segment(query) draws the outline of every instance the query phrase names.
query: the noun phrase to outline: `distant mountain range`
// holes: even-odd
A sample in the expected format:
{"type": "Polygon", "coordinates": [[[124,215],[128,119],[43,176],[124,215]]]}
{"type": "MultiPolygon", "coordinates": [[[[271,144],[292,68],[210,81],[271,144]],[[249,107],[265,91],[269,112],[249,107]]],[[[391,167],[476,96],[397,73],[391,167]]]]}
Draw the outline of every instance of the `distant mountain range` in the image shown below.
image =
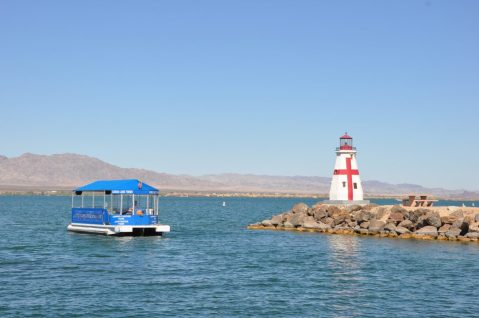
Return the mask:
{"type": "MultiPolygon", "coordinates": [[[[135,178],[140,179],[157,187],[162,190],[193,192],[246,192],[269,193],[309,194],[316,194],[325,195],[329,192],[330,178],[324,177],[289,176],[274,176],[243,174],[225,174],[196,176],[167,174],[143,169],[117,167],[95,158],[76,154],[70,154],[40,155],[27,153],[17,157],[10,158],[0,155],[0,187],[3,191],[10,190],[47,189],[70,189],[100,179],[118,179],[135,178]]],[[[390,184],[378,181],[362,181],[366,196],[399,196],[410,193],[427,193],[441,198],[460,199],[479,199],[479,192],[473,192],[461,190],[450,190],[439,188],[425,188],[419,185],[409,184],[390,184]]]]}

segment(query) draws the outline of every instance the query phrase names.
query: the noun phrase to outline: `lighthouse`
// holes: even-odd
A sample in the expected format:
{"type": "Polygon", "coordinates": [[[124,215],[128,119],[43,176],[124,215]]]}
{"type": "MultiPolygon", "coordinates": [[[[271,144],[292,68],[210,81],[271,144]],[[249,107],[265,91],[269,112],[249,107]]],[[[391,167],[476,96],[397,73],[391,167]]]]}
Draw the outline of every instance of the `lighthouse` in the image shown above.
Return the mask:
{"type": "Polygon", "coordinates": [[[336,160],[332,178],[329,199],[326,203],[343,205],[352,204],[368,204],[369,200],[363,200],[363,192],[356,157],[356,149],[353,145],[353,138],[346,133],[340,137],[340,144],[338,148],[336,148],[336,160]]]}

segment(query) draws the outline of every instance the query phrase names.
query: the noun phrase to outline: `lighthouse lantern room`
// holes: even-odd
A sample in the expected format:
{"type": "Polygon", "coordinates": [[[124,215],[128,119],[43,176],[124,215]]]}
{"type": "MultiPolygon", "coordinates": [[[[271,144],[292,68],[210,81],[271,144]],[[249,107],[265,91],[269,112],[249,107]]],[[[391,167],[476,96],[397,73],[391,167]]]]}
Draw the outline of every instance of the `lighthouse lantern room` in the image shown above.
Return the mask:
{"type": "Polygon", "coordinates": [[[354,150],[352,141],[353,141],[352,137],[350,137],[347,133],[341,137],[340,138],[340,148],[336,150],[354,150]]]}
{"type": "Polygon", "coordinates": [[[353,138],[346,133],[340,137],[340,144],[338,148],[336,148],[336,160],[331,185],[329,199],[326,203],[343,205],[354,204],[364,205],[370,202],[367,200],[363,200],[363,192],[356,157],[356,149],[353,145],[353,138]]]}

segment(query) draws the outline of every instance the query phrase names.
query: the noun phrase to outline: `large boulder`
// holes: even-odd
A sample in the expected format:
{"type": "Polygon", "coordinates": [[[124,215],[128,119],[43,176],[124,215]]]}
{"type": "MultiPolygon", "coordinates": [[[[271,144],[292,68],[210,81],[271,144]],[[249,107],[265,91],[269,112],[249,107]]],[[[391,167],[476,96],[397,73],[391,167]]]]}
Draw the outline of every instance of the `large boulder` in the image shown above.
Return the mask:
{"type": "Polygon", "coordinates": [[[457,206],[449,206],[448,205],[447,210],[451,212],[450,213],[460,210],[461,209],[457,206]]]}
{"type": "Polygon", "coordinates": [[[273,216],[270,221],[272,225],[276,226],[282,223],[283,221],[283,216],[284,218],[283,214],[278,214],[280,215],[273,216]]]}
{"type": "Polygon", "coordinates": [[[467,239],[468,238],[475,239],[479,239],[479,232],[470,232],[466,234],[467,239]]]}
{"type": "Polygon", "coordinates": [[[321,220],[321,222],[325,224],[331,225],[334,221],[334,219],[330,217],[327,217],[321,220]]]}
{"type": "Polygon", "coordinates": [[[433,211],[426,213],[425,217],[426,215],[425,221],[427,225],[430,225],[435,227],[438,228],[442,225],[440,216],[438,212],[431,212],[433,211]]]}
{"type": "Polygon", "coordinates": [[[388,212],[388,209],[385,207],[378,207],[372,210],[372,211],[375,215],[375,219],[379,220],[384,218],[388,212]]]}
{"type": "Polygon", "coordinates": [[[375,208],[379,206],[380,205],[372,203],[367,205],[366,205],[362,207],[362,210],[365,211],[370,211],[375,208]]]}
{"type": "Polygon", "coordinates": [[[468,232],[469,228],[469,224],[463,219],[458,219],[457,221],[453,223],[451,228],[456,228],[461,230],[460,235],[464,235],[468,232]]]}
{"type": "Polygon", "coordinates": [[[388,223],[384,226],[384,230],[386,230],[390,232],[395,232],[396,230],[396,225],[393,223],[388,223]]]}
{"type": "Polygon", "coordinates": [[[323,206],[323,204],[322,203],[318,203],[314,205],[313,204],[312,208],[308,209],[308,215],[313,216],[314,216],[315,212],[321,210],[321,209],[323,206]]]}
{"type": "Polygon", "coordinates": [[[306,214],[301,214],[297,213],[293,215],[293,216],[289,222],[295,227],[297,227],[301,226],[305,218],[308,217],[306,214]]]}
{"type": "Polygon", "coordinates": [[[286,212],[282,214],[283,216],[283,223],[288,221],[289,222],[292,218],[294,215],[291,211],[290,212],[286,212]]]}
{"type": "Polygon", "coordinates": [[[386,225],[384,221],[376,220],[371,220],[368,227],[369,233],[378,233],[382,231],[386,225]]]}
{"type": "Polygon", "coordinates": [[[287,222],[284,222],[283,227],[287,229],[290,228],[294,228],[295,226],[291,223],[289,221],[285,221],[287,222]]]}
{"type": "Polygon", "coordinates": [[[475,217],[475,222],[479,222],[479,214],[476,214],[475,217]]]}
{"type": "Polygon", "coordinates": [[[342,209],[336,208],[338,209],[328,209],[328,216],[333,218],[334,219],[338,218],[341,215],[348,215],[350,214],[345,211],[342,210],[342,209]]]}
{"type": "Polygon", "coordinates": [[[327,224],[320,222],[319,225],[319,229],[323,231],[325,231],[332,228],[329,224],[327,224]]]}
{"type": "Polygon", "coordinates": [[[352,206],[348,206],[346,209],[347,212],[349,213],[353,213],[353,212],[361,210],[363,208],[359,205],[350,205],[352,206]]]}
{"type": "Polygon", "coordinates": [[[431,226],[439,227],[443,224],[442,223],[439,213],[433,211],[429,211],[424,214],[420,216],[417,220],[415,224],[417,228],[419,228],[430,225],[431,226]]]}
{"type": "Polygon", "coordinates": [[[355,221],[349,220],[350,219],[346,220],[346,222],[348,226],[348,227],[353,228],[359,224],[355,221]]]}
{"type": "Polygon", "coordinates": [[[267,227],[271,227],[272,225],[272,224],[271,220],[264,220],[260,223],[264,226],[267,227]]]}
{"type": "Polygon", "coordinates": [[[370,211],[360,210],[358,211],[356,211],[351,214],[351,218],[359,223],[364,222],[371,220],[374,216],[370,211]]]}
{"type": "Polygon", "coordinates": [[[308,209],[309,209],[308,205],[307,205],[303,203],[299,203],[295,205],[294,205],[292,209],[292,212],[295,214],[307,214],[308,209]]]}
{"type": "Polygon", "coordinates": [[[367,229],[369,226],[370,222],[368,221],[360,223],[360,228],[365,229],[367,229]]]}
{"type": "Polygon", "coordinates": [[[306,217],[303,221],[302,225],[300,225],[304,228],[309,229],[319,229],[320,227],[319,225],[313,217],[306,217]]]}
{"type": "Polygon", "coordinates": [[[464,212],[461,210],[457,210],[453,212],[448,215],[458,218],[463,218],[464,216],[464,212]]]}
{"type": "Polygon", "coordinates": [[[441,219],[442,224],[451,224],[451,225],[460,220],[463,220],[464,218],[464,214],[462,210],[453,210],[455,211],[449,214],[450,215],[442,216],[441,219]]]}
{"type": "Polygon", "coordinates": [[[339,213],[337,213],[331,216],[334,220],[334,221],[332,224],[332,226],[336,226],[349,220],[350,216],[350,215],[348,212],[342,211],[339,213]]]}
{"type": "Polygon", "coordinates": [[[437,237],[438,236],[438,232],[436,227],[434,226],[426,226],[420,229],[415,232],[416,235],[425,236],[437,237]]]}
{"type": "Polygon", "coordinates": [[[445,216],[441,217],[441,220],[442,224],[451,224],[451,225],[459,219],[458,217],[450,215],[445,216]]]}
{"type": "Polygon", "coordinates": [[[403,214],[399,212],[393,212],[389,215],[388,222],[392,222],[396,224],[397,224],[403,221],[404,219],[404,214],[403,214]]]}
{"type": "Polygon", "coordinates": [[[315,222],[315,220],[313,216],[311,216],[305,215],[303,218],[303,222],[315,222]]]}
{"type": "Polygon", "coordinates": [[[341,209],[336,206],[332,205],[325,205],[323,208],[323,209],[327,214],[328,217],[332,217],[333,215],[341,213],[341,209]]]}
{"type": "Polygon", "coordinates": [[[318,202],[313,205],[312,204],[312,209],[318,209],[325,205],[324,203],[320,201],[321,202],[318,202]]]}
{"type": "Polygon", "coordinates": [[[407,234],[412,232],[410,230],[406,228],[401,226],[397,226],[395,230],[398,234],[407,234]]]}
{"type": "Polygon", "coordinates": [[[451,226],[451,224],[445,224],[439,228],[438,231],[439,234],[444,234],[448,231],[450,230],[451,226]]]}
{"type": "Polygon", "coordinates": [[[320,220],[324,218],[328,217],[328,215],[325,209],[320,208],[316,209],[317,208],[313,209],[313,215],[315,219],[319,221],[320,220]]]}
{"type": "Polygon", "coordinates": [[[414,225],[412,221],[410,220],[405,220],[401,222],[398,225],[398,226],[406,228],[409,230],[412,230],[414,227],[414,225]]]}
{"type": "Polygon", "coordinates": [[[468,232],[479,232],[479,222],[474,222],[470,224],[469,223],[468,232]]]}
{"type": "Polygon", "coordinates": [[[312,207],[308,209],[307,214],[311,216],[313,216],[315,212],[321,209],[322,205],[321,203],[318,203],[312,206],[312,207]]]}
{"type": "Polygon", "coordinates": [[[406,209],[399,205],[396,205],[391,208],[391,214],[396,213],[402,214],[404,216],[408,214],[408,211],[406,209]]]}
{"type": "MultiPolygon", "coordinates": [[[[336,226],[333,227],[334,230],[348,230],[350,229],[347,225],[346,223],[341,223],[343,224],[340,224],[336,226]]],[[[337,233],[340,234],[345,234],[343,233],[337,233]]]]}
{"type": "Polygon", "coordinates": [[[429,210],[425,209],[415,209],[417,210],[410,211],[408,215],[408,218],[411,222],[416,223],[417,223],[420,217],[426,214],[429,210]]]}
{"type": "Polygon", "coordinates": [[[450,228],[445,234],[446,237],[451,238],[457,238],[461,233],[461,229],[457,228],[450,228]]]}
{"type": "Polygon", "coordinates": [[[472,215],[468,215],[464,217],[464,221],[470,225],[471,224],[475,222],[474,217],[472,215]]]}
{"type": "Polygon", "coordinates": [[[417,220],[414,225],[415,225],[416,228],[420,228],[428,225],[426,221],[426,215],[421,215],[417,220]]]}

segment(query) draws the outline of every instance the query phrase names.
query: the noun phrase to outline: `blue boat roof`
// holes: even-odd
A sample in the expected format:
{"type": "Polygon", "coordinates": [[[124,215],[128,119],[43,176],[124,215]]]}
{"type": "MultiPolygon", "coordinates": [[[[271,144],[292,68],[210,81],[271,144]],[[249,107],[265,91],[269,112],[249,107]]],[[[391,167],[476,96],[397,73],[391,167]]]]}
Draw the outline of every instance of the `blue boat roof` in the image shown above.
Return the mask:
{"type": "Polygon", "coordinates": [[[75,192],[80,191],[111,191],[112,194],[158,194],[159,190],[137,179],[128,179],[126,180],[99,180],[81,187],[74,190],[75,192]]]}

